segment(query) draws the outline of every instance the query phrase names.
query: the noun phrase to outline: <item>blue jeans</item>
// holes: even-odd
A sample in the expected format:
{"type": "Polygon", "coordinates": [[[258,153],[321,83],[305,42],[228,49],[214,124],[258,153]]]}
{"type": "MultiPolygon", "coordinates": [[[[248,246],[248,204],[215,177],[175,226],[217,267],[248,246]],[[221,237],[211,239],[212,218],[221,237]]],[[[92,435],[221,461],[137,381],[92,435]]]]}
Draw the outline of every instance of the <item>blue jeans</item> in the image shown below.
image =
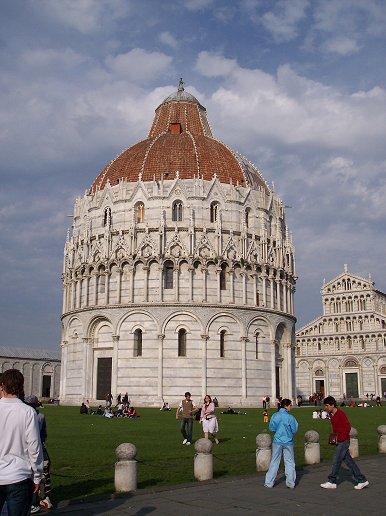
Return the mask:
{"type": "Polygon", "coordinates": [[[30,513],[34,485],[31,479],[27,479],[25,480],[14,484],[0,485],[0,512],[5,502],[7,502],[8,516],[28,516],[30,513]]]}
{"type": "Polygon", "coordinates": [[[336,483],[337,476],[339,472],[342,462],[344,462],[351,470],[353,475],[357,481],[361,483],[366,481],[366,477],[362,474],[359,468],[355,462],[350,455],[349,450],[350,440],[345,440],[347,441],[340,442],[336,447],[333,459],[332,471],[328,477],[329,482],[336,483]]]}
{"type": "Polygon", "coordinates": [[[181,425],[181,432],[185,440],[186,438],[188,442],[192,442],[193,422],[193,418],[182,418],[181,425]],[[187,426],[187,430],[186,432],[186,428],[187,426]]]}
{"type": "Polygon", "coordinates": [[[272,457],[269,468],[266,474],[265,481],[265,486],[269,487],[273,487],[276,478],[280,463],[282,454],[283,454],[286,480],[286,485],[291,488],[295,487],[296,477],[294,454],[294,447],[293,443],[289,444],[282,444],[273,442],[272,447],[272,457]]]}

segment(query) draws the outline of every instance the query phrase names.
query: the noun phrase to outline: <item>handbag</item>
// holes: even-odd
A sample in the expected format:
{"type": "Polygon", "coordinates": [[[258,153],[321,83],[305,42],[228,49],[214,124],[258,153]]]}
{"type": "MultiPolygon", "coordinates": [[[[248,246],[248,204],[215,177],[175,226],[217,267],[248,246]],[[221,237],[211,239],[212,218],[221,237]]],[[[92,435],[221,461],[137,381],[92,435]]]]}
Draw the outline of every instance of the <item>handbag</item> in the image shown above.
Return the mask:
{"type": "Polygon", "coordinates": [[[335,447],[338,443],[338,434],[336,433],[330,433],[328,443],[331,445],[335,445],[335,447]]]}

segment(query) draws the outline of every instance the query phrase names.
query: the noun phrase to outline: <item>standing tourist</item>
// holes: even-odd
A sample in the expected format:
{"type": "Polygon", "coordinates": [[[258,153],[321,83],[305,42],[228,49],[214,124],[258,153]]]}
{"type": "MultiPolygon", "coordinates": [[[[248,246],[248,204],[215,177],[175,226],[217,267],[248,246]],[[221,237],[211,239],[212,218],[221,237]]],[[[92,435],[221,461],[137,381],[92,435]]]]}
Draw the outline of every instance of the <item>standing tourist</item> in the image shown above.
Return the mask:
{"type": "Polygon", "coordinates": [[[332,396],[328,396],[324,400],[325,407],[329,413],[333,431],[337,436],[337,443],[333,459],[332,471],[328,477],[328,481],[321,484],[321,487],[325,489],[337,489],[336,479],[343,461],[351,470],[353,475],[357,481],[357,483],[354,487],[355,489],[360,490],[370,485],[366,478],[361,472],[355,461],[354,461],[349,452],[350,438],[349,434],[351,429],[351,426],[345,413],[337,407],[336,400],[332,396]]]}
{"type": "Polygon", "coordinates": [[[0,512],[6,501],[9,516],[26,516],[30,514],[33,493],[37,493],[43,476],[43,454],[40,439],[38,421],[36,411],[18,398],[24,398],[24,378],[21,372],[15,369],[11,369],[2,373],[0,381],[0,512]]]}
{"type": "Polygon", "coordinates": [[[40,436],[43,452],[43,478],[40,484],[38,492],[33,495],[33,504],[31,507],[31,514],[39,512],[41,507],[45,509],[51,509],[53,506],[48,494],[49,495],[51,491],[51,478],[50,474],[51,462],[45,443],[47,438],[47,428],[45,416],[38,409],[41,405],[36,395],[31,395],[25,399],[25,403],[33,407],[37,414],[40,436]]]}
{"type": "Polygon", "coordinates": [[[290,414],[292,407],[292,402],[288,399],[282,399],[280,405],[279,411],[273,414],[270,420],[269,425],[270,431],[275,432],[272,447],[272,457],[270,465],[266,474],[264,486],[268,488],[272,488],[276,478],[282,455],[284,459],[286,482],[287,487],[292,489],[295,488],[296,476],[294,453],[294,435],[298,429],[298,423],[294,416],[290,414]]]}
{"type": "Polygon", "coordinates": [[[215,414],[215,407],[214,403],[209,395],[206,395],[204,399],[204,404],[201,410],[200,420],[203,426],[204,435],[207,440],[210,434],[212,435],[216,444],[219,444],[219,440],[217,439],[216,435],[218,431],[218,423],[217,418],[215,414]]]}
{"type": "Polygon", "coordinates": [[[190,445],[192,441],[193,425],[193,415],[196,411],[196,407],[195,403],[191,399],[191,393],[186,391],[184,399],[180,402],[175,415],[178,420],[180,413],[182,417],[180,430],[184,438],[182,444],[186,445],[190,445]]]}

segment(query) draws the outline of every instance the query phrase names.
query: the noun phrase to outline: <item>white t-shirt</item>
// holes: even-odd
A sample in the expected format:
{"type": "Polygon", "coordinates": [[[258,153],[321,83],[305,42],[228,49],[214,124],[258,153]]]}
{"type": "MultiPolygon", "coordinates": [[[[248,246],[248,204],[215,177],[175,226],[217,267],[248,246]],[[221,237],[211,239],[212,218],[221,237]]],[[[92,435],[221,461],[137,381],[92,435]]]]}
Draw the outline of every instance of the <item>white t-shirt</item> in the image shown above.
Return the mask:
{"type": "Polygon", "coordinates": [[[40,440],[39,427],[37,416],[35,409],[25,404],[17,398],[0,398],[0,485],[7,485],[16,483],[31,478],[37,485],[41,480],[43,476],[43,454],[40,440]]]}

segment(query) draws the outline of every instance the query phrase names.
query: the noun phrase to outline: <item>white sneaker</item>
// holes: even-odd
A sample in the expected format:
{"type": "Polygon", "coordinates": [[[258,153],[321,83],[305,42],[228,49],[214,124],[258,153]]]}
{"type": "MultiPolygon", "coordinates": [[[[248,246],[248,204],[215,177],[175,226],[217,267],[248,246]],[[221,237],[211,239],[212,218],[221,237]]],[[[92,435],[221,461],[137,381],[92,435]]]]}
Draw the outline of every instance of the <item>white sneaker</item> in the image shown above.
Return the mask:
{"type": "Polygon", "coordinates": [[[30,514],[34,514],[39,512],[40,511],[40,507],[38,506],[36,506],[32,505],[30,509],[30,514]]]}
{"type": "Polygon", "coordinates": [[[187,445],[191,445],[191,442],[187,441],[186,444],[187,445]]]}
{"type": "Polygon", "coordinates": [[[182,443],[184,446],[187,442],[187,439],[184,439],[182,443]]]}
{"type": "Polygon", "coordinates": [[[327,482],[320,484],[320,488],[321,487],[325,489],[336,489],[337,487],[338,486],[334,483],[332,483],[328,481],[329,482],[327,482]]]}
{"type": "Polygon", "coordinates": [[[53,508],[53,505],[51,501],[48,496],[47,497],[40,501],[40,506],[46,509],[50,509],[53,508]]]}
{"type": "Polygon", "coordinates": [[[353,489],[360,490],[368,486],[369,486],[369,481],[366,480],[366,481],[359,483],[353,487],[355,488],[353,489]]]}

